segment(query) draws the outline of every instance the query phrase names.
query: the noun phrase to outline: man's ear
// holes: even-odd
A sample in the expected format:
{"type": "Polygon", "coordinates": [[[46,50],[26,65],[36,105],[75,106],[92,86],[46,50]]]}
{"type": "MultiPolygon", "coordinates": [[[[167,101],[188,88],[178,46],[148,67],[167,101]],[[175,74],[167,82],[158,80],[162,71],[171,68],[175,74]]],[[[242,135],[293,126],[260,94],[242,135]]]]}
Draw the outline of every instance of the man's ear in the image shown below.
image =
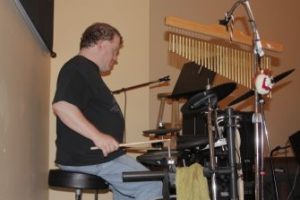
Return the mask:
{"type": "Polygon", "coordinates": [[[100,48],[101,49],[103,44],[103,40],[99,40],[99,42],[98,40],[96,44],[97,48],[100,48]]]}

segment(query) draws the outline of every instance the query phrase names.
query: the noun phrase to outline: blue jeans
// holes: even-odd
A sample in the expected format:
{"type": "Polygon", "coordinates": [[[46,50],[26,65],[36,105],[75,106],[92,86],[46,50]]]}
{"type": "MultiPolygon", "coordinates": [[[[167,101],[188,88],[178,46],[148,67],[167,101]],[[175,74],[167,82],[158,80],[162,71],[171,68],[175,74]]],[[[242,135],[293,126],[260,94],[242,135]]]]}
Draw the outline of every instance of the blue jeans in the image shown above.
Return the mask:
{"type": "Polygon", "coordinates": [[[92,174],[99,176],[108,182],[113,193],[113,200],[125,200],[129,199],[142,200],[151,200],[159,198],[162,196],[162,182],[158,181],[133,182],[123,182],[122,177],[122,172],[131,171],[147,171],[148,169],[131,157],[127,155],[123,155],[111,161],[104,163],[95,165],[81,166],[68,166],[58,165],[62,170],[82,172],[92,174]]]}

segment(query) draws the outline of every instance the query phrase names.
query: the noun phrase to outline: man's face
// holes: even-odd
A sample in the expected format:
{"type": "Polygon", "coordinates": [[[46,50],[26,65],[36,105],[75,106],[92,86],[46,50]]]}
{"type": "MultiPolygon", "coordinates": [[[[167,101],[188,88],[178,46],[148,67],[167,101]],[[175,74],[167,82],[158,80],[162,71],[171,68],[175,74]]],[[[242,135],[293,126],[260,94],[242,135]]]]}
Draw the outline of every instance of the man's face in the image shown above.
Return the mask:
{"type": "Polygon", "coordinates": [[[107,72],[111,71],[114,65],[118,63],[117,59],[119,54],[120,46],[120,39],[116,34],[113,39],[113,40],[110,41],[108,40],[99,41],[98,43],[99,53],[99,59],[98,59],[100,71],[103,72],[107,72]]]}

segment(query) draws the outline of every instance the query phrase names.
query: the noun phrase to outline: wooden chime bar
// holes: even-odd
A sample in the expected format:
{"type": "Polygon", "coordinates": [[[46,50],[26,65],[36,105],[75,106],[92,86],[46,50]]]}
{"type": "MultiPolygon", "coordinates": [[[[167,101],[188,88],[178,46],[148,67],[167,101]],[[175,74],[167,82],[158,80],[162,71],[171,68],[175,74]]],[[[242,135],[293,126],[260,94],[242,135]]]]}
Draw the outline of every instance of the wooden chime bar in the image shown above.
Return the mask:
{"type": "MultiPolygon", "coordinates": [[[[232,38],[230,41],[230,34],[225,27],[217,25],[203,25],[193,22],[174,17],[166,17],[166,24],[174,29],[169,32],[169,51],[178,55],[190,61],[192,61],[211,70],[248,88],[252,88],[253,68],[253,52],[237,46],[236,43],[248,46],[248,47],[252,45],[252,38],[237,30],[232,33],[232,38]],[[229,41],[235,45],[230,46],[227,44],[220,44],[210,38],[209,40],[204,40],[202,35],[229,41]]],[[[262,41],[262,46],[267,50],[278,52],[282,51],[283,48],[281,44],[273,42],[262,41]]],[[[261,60],[260,67],[262,69],[270,69],[271,65],[271,58],[268,56],[263,56],[261,60]]]]}

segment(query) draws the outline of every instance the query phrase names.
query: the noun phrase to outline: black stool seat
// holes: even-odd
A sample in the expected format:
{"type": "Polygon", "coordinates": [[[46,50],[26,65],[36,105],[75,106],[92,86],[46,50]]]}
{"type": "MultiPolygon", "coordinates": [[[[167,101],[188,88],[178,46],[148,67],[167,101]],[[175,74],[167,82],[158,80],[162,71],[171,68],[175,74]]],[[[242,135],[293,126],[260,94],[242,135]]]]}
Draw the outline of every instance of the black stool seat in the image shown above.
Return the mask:
{"type": "Polygon", "coordinates": [[[105,180],[98,176],[84,173],[80,172],[74,172],[66,171],[58,169],[53,169],[49,171],[48,182],[49,186],[52,187],[62,188],[75,189],[76,191],[76,199],[80,199],[81,194],[81,190],[96,190],[95,198],[96,200],[96,195],[98,194],[98,190],[103,190],[108,189],[108,185],[105,180]]]}

